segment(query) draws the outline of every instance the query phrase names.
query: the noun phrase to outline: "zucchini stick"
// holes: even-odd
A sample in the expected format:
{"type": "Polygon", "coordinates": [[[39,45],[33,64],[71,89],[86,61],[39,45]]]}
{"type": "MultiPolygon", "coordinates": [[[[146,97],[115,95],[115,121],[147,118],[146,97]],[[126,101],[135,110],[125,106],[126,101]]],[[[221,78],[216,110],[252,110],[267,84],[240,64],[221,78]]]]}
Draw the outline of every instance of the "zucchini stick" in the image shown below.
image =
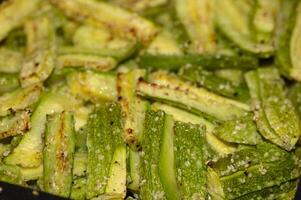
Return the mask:
{"type": "Polygon", "coordinates": [[[87,126],[88,130],[87,141],[88,152],[87,171],[87,198],[100,197],[103,195],[118,195],[125,197],[125,193],[124,189],[126,184],[126,160],[125,162],[126,152],[123,148],[125,148],[121,135],[122,127],[121,114],[121,110],[119,105],[115,103],[105,103],[98,106],[94,112],[90,116],[87,126]],[[120,181],[119,185],[115,185],[116,181],[120,181]],[[113,161],[119,162],[118,166],[114,166],[117,164],[113,161]]]}
{"type": "Polygon", "coordinates": [[[250,109],[248,105],[232,100],[222,97],[208,91],[203,88],[198,88],[180,80],[174,76],[170,75],[166,73],[159,73],[158,76],[154,75],[154,77],[150,84],[142,80],[138,82],[137,93],[140,95],[149,98],[158,100],[176,105],[178,107],[182,108],[199,115],[205,115],[214,119],[223,121],[235,118],[236,117],[242,116],[245,111],[249,111],[250,109]]]}
{"type": "Polygon", "coordinates": [[[47,120],[45,134],[45,146],[43,152],[43,170],[44,178],[43,182],[45,191],[53,194],[65,197],[69,197],[71,191],[72,177],[72,170],[74,155],[75,148],[74,121],[72,113],[64,111],[63,112],[50,115],[47,115],[47,120]]]}
{"type": "Polygon", "coordinates": [[[45,81],[50,75],[55,66],[56,60],[55,53],[56,55],[56,44],[55,33],[53,25],[49,18],[45,16],[32,20],[33,21],[28,21],[25,27],[27,34],[27,54],[20,74],[20,78],[22,86],[23,87],[45,81]]]}
{"type": "Polygon", "coordinates": [[[258,67],[258,59],[255,57],[247,55],[238,56],[234,55],[232,56],[219,54],[215,55],[209,55],[205,54],[201,55],[194,54],[180,55],[159,55],[145,54],[140,57],[139,61],[139,65],[144,68],[161,69],[176,71],[182,67],[188,65],[195,65],[204,67],[204,69],[212,70],[219,69],[231,69],[229,68],[245,70],[253,69],[258,67]]]}
{"type": "Polygon", "coordinates": [[[25,19],[32,13],[36,10],[38,6],[41,1],[39,0],[33,0],[29,1],[25,0],[17,0],[15,1],[11,1],[0,7],[0,22],[1,26],[0,35],[0,41],[1,41],[8,35],[10,31],[19,26],[21,26],[25,19]]]}
{"type": "Polygon", "coordinates": [[[125,140],[130,146],[130,147],[135,149],[139,148],[139,145],[143,137],[143,125],[144,121],[145,113],[148,108],[148,102],[139,98],[135,92],[137,83],[139,79],[145,77],[145,70],[134,70],[123,74],[121,73],[117,75],[117,84],[118,100],[121,106],[124,117],[124,125],[123,136],[125,140]]]}
{"type": "Polygon", "coordinates": [[[23,60],[23,56],[21,52],[15,51],[5,48],[0,48],[0,72],[7,73],[18,73],[21,69],[22,62],[23,60]]]}
{"type": "Polygon", "coordinates": [[[68,16],[75,19],[75,20],[87,22],[91,24],[103,26],[121,35],[131,38],[138,38],[143,44],[150,42],[157,33],[157,29],[154,24],[132,13],[118,7],[109,4],[104,2],[93,0],[51,0],[52,3],[58,7],[68,16]]]}

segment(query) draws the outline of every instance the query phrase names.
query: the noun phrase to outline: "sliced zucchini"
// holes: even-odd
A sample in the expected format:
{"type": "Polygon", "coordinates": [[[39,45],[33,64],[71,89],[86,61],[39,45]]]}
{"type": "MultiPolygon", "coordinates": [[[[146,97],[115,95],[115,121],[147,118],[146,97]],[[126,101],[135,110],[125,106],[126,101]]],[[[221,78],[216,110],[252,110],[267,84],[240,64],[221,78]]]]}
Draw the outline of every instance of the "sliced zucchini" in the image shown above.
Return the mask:
{"type": "Polygon", "coordinates": [[[57,59],[58,64],[59,68],[68,67],[83,67],[87,69],[91,69],[104,72],[109,71],[116,67],[117,63],[117,62],[114,58],[110,57],[104,57],[96,55],[87,54],[79,53],[72,53],[68,54],[60,55],[57,59]]]}
{"type": "Polygon", "coordinates": [[[57,195],[65,197],[69,197],[71,189],[72,181],[72,170],[74,155],[75,148],[74,121],[72,113],[64,111],[48,115],[47,116],[47,120],[45,134],[45,146],[43,152],[43,181],[44,185],[43,189],[47,192],[57,195]]]}
{"type": "Polygon", "coordinates": [[[190,52],[199,53],[213,53],[217,51],[216,34],[214,28],[214,1],[208,0],[188,0],[184,1],[180,0],[175,0],[175,9],[179,20],[183,25],[190,38],[191,44],[190,49],[189,47],[190,52]]]}
{"type": "Polygon", "coordinates": [[[11,1],[0,7],[0,22],[1,26],[0,35],[0,41],[1,41],[8,35],[10,31],[19,26],[21,26],[25,19],[32,13],[36,10],[38,6],[41,1],[39,0],[33,0],[29,2],[26,0],[19,0],[17,1],[11,1]]]}
{"type": "Polygon", "coordinates": [[[126,144],[119,144],[115,149],[110,168],[108,180],[105,192],[107,196],[114,196],[114,198],[124,199],[126,195],[127,188],[126,187],[126,175],[127,177],[126,170],[126,144]]]}
{"type": "Polygon", "coordinates": [[[125,141],[129,144],[131,148],[136,149],[134,148],[139,148],[139,145],[143,137],[143,126],[145,115],[145,113],[148,108],[148,102],[141,99],[137,97],[135,92],[137,83],[139,79],[145,77],[145,71],[136,69],[125,73],[121,73],[117,75],[117,84],[118,100],[121,106],[124,118],[123,135],[125,141]]]}
{"type": "Polygon", "coordinates": [[[178,107],[182,108],[199,115],[206,115],[207,117],[222,121],[232,119],[236,117],[242,116],[245,111],[249,111],[250,109],[248,105],[232,100],[222,97],[208,91],[203,88],[198,88],[180,80],[176,77],[163,72],[158,72],[154,74],[153,73],[151,83],[148,83],[142,80],[138,82],[137,93],[140,95],[145,97],[154,99],[173,104],[178,107]]]}
{"type": "Polygon", "coordinates": [[[246,55],[239,56],[233,55],[221,55],[223,54],[209,55],[206,54],[202,55],[191,54],[181,55],[161,55],[145,54],[140,57],[139,62],[139,66],[144,68],[159,69],[163,69],[175,71],[188,64],[193,65],[201,66],[205,69],[211,70],[220,69],[238,69],[245,70],[257,68],[259,64],[257,58],[252,56],[246,55]]]}
{"type": "Polygon", "coordinates": [[[42,164],[43,160],[42,161],[43,147],[42,134],[44,133],[46,120],[46,115],[51,113],[60,112],[64,110],[68,111],[72,111],[76,110],[78,106],[78,102],[77,102],[69,97],[60,93],[55,93],[47,92],[41,99],[31,118],[32,127],[24,136],[16,148],[14,148],[10,155],[4,159],[7,164],[18,165],[25,168],[31,168],[38,167],[42,164]]]}
{"type": "Polygon", "coordinates": [[[23,181],[21,172],[17,166],[6,165],[2,163],[0,165],[0,180],[6,182],[13,184],[16,184],[25,186],[25,182],[23,181]]]}
{"type": "Polygon", "coordinates": [[[276,28],[276,20],[278,13],[279,15],[281,1],[279,0],[256,0],[253,7],[253,15],[251,25],[254,34],[257,42],[268,43],[274,42],[273,41],[276,28]]]}
{"type": "Polygon", "coordinates": [[[217,76],[227,80],[231,81],[236,84],[240,84],[244,83],[244,78],[243,71],[238,69],[222,69],[218,70],[214,71],[214,72],[217,76]]]}
{"type": "Polygon", "coordinates": [[[264,68],[249,72],[246,75],[247,84],[248,84],[253,102],[253,109],[255,113],[254,119],[260,132],[263,136],[265,138],[285,149],[289,151],[293,149],[300,136],[300,129],[299,120],[296,112],[290,100],[286,96],[283,86],[283,81],[280,76],[277,69],[273,68],[264,68]]]}
{"type": "Polygon", "coordinates": [[[140,170],[141,164],[140,152],[132,150],[131,148],[128,148],[128,183],[127,188],[132,191],[137,192],[139,192],[141,177],[139,170],[140,170]]]}
{"type": "Polygon", "coordinates": [[[213,132],[217,137],[227,142],[234,143],[244,144],[255,145],[261,142],[262,140],[260,135],[257,131],[257,129],[256,125],[253,121],[253,115],[249,113],[246,113],[245,115],[237,119],[235,119],[231,121],[227,121],[220,125],[215,128],[213,132]]]}
{"type": "Polygon", "coordinates": [[[239,200],[260,199],[280,199],[287,200],[294,199],[296,191],[298,184],[298,180],[293,180],[291,181],[285,182],[280,184],[279,186],[277,185],[254,192],[247,194],[241,197],[237,198],[239,200]]]}
{"type": "Polygon", "coordinates": [[[159,172],[160,148],[160,141],[161,135],[164,130],[165,116],[164,112],[160,111],[156,112],[152,111],[147,111],[144,124],[144,137],[142,141],[142,150],[140,174],[141,174],[140,191],[140,199],[166,199],[166,195],[162,184],[160,179],[159,172]]]}
{"type": "Polygon", "coordinates": [[[42,82],[46,80],[50,75],[55,66],[56,58],[55,53],[56,55],[56,41],[55,34],[52,22],[50,20],[47,16],[43,16],[36,19],[27,22],[25,29],[27,36],[27,54],[24,61],[21,71],[20,76],[22,87],[26,87],[26,86],[42,82]]]}
{"type": "Polygon", "coordinates": [[[206,140],[209,146],[209,149],[213,150],[215,154],[220,155],[218,156],[223,156],[233,152],[236,150],[236,146],[232,144],[225,142],[221,140],[212,133],[213,129],[214,131],[215,124],[214,124],[200,116],[195,115],[186,111],[161,103],[156,102],[152,104],[151,108],[154,110],[161,110],[168,114],[173,116],[174,120],[186,123],[190,123],[199,125],[199,124],[206,127],[206,140]]]}
{"type": "Polygon", "coordinates": [[[207,129],[210,133],[214,128],[214,126],[212,123],[205,119],[201,117],[188,112],[175,107],[170,106],[166,104],[158,103],[160,102],[156,102],[151,105],[151,109],[156,111],[161,110],[170,115],[173,116],[174,120],[176,121],[185,122],[183,123],[201,124],[202,126],[206,126],[206,131],[207,129]]]}
{"type": "Polygon", "coordinates": [[[288,97],[292,103],[300,119],[301,119],[301,84],[299,83],[294,84],[291,88],[290,87],[288,93],[288,97]]]}
{"type": "Polygon", "coordinates": [[[182,54],[182,51],[177,41],[174,37],[172,33],[166,30],[163,30],[163,31],[159,33],[149,45],[146,51],[148,54],[152,54],[157,55],[157,54],[168,55],[178,55],[182,54]]]}
{"type": "Polygon", "coordinates": [[[38,85],[34,85],[21,89],[21,88],[5,94],[0,97],[0,116],[4,116],[8,115],[13,112],[20,110],[22,110],[37,102],[38,101],[43,90],[42,86],[38,85]]]}
{"type": "Polygon", "coordinates": [[[31,112],[29,109],[25,109],[14,113],[12,113],[10,115],[0,118],[0,139],[9,137],[14,136],[19,134],[23,134],[30,129],[31,126],[30,121],[30,116],[31,112]]]}
{"type": "Polygon", "coordinates": [[[94,102],[98,102],[101,100],[109,101],[110,100],[117,100],[116,77],[112,74],[104,73],[100,73],[89,71],[81,72],[80,70],[79,72],[75,72],[68,75],[67,78],[67,84],[70,88],[72,93],[73,94],[85,100],[94,102]]]}
{"type": "Polygon", "coordinates": [[[19,167],[22,175],[22,179],[25,181],[28,181],[35,180],[39,179],[43,177],[43,167],[41,164],[39,167],[29,168],[25,168],[19,167]]]}
{"type": "Polygon", "coordinates": [[[73,49],[68,48],[68,49],[64,48],[61,53],[73,53],[77,53],[92,54],[107,57],[113,57],[118,61],[122,61],[128,58],[134,54],[140,47],[139,43],[135,40],[131,40],[122,38],[108,30],[106,27],[96,27],[85,25],[81,25],[76,31],[73,37],[73,42],[75,46],[73,49]]]}
{"type": "Polygon", "coordinates": [[[86,199],[86,178],[84,177],[79,177],[81,178],[77,178],[73,180],[72,188],[71,191],[70,198],[76,200],[82,200],[86,199]]]}
{"type": "Polygon", "coordinates": [[[188,124],[181,122],[176,122],[174,129],[174,147],[175,151],[174,154],[176,170],[176,177],[180,192],[182,195],[181,199],[207,199],[207,181],[206,174],[207,172],[205,162],[205,147],[204,149],[206,143],[205,138],[205,129],[203,129],[197,125],[188,124]]]}
{"type": "Polygon", "coordinates": [[[76,152],[75,150],[74,157],[73,167],[72,170],[73,176],[80,177],[84,177],[86,175],[87,165],[87,158],[88,156],[86,151],[81,150],[77,150],[76,152]]]}
{"type": "Polygon", "coordinates": [[[4,73],[18,73],[21,69],[22,62],[23,58],[23,56],[21,52],[11,50],[7,48],[0,48],[0,71],[4,73]]]}
{"type": "Polygon", "coordinates": [[[242,84],[236,84],[231,81],[228,80],[217,76],[212,72],[205,70],[201,67],[197,66],[189,66],[189,65],[182,68],[181,69],[179,73],[180,77],[181,77],[185,80],[195,83],[199,86],[206,88],[223,96],[239,100],[241,100],[245,101],[249,99],[249,94],[247,86],[242,84]]]}
{"type": "Polygon", "coordinates": [[[300,35],[301,27],[301,3],[297,0],[290,1],[282,1],[281,6],[281,11],[278,18],[277,33],[278,36],[277,41],[276,61],[277,65],[280,69],[281,73],[285,75],[300,82],[301,78],[300,74],[301,66],[300,62],[298,58],[301,52],[300,47],[300,43],[301,39],[300,35]]]}
{"type": "Polygon", "coordinates": [[[87,173],[87,198],[101,197],[103,195],[107,192],[113,195],[125,194],[121,189],[125,187],[126,183],[126,170],[125,151],[119,148],[119,147],[123,145],[123,141],[121,137],[122,126],[121,115],[121,107],[116,103],[103,103],[97,107],[95,111],[91,115],[87,127],[87,146],[88,150],[87,173]],[[125,186],[118,184],[118,188],[113,188],[117,185],[113,185],[119,180],[121,184],[122,182],[125,186]],[[116,166],[115,160],[121,165],[116,166]],[[118,189],[114,193],[113,189],[118,189]]]}
{"type": "Polygon", "coordinates": [[[297,163],[300,162],[297,157],[271,144],[263,144],[262,147],[253,148],[249,147],[243,148],[242,150],[235,153],[224,158],[220,158],[217,162],[212,165],[215,172],[218,171],[216,180],[217,185],[221,185],[222,192],[217,193],[219,194],[224,193],[225,199],[235,199],[241,197],[250,193],[274,186],[277,186],[284,182],[292,180],[299,176],[300,172],[300,168],[297,163]]]}
{"type": "Polygon", "coordinates": [[[18,76],[16,74],[2,73],[0,71],[0,94],[12,91],[13,90],[18,88],[20,84],[19,83],[18,76]]]}
{"type": "Polygon", "coordinates": [[[53,4],[61,9],[66,15],[75,19],[75,20],[87,22],[91,24],[97,25],[103,27],[103,26],[116,33],[132,39],[136,38],[144,44],[149,42],[153,39],[157,32],[157,29],[154,24],[132,13],[118,7],[109,4],[104,2],[93,0],[50,0],[53,4]],[[101,13],[101,15],[98,14],[101,13]]]}
{"type": "Polygon", "coordinates": [[[177,181],[176,173],[178,169],[176,169],[175,160],[176,155],[174,155],[174,122],[172,116],[165,114],[164,120],[163,124],[164,122],[163,132],[161,132],[160,141],[159,167],[159,174],[162,185],[167,199],[174,200],[180,200],[181,198],[181,193],[180,193],[178,188],[177,181]]]}
{"type": "Polygon", "coordinates": [[[216,23],[219,30],[229,39],[235,43],[238,47],[247,52],[260,56],[265,57],[269,57],[273,53],[274,49],[272,44],[259,43],[252,39],[250,27],[249,28],[250,15],[247,14],[250,12],[246,12],[240,4],[245,4],[246,8],[253,6],[247,4],[250,3],[245,1],[225,0],[221,1],[217,0],[216,3],[216,23]]]}

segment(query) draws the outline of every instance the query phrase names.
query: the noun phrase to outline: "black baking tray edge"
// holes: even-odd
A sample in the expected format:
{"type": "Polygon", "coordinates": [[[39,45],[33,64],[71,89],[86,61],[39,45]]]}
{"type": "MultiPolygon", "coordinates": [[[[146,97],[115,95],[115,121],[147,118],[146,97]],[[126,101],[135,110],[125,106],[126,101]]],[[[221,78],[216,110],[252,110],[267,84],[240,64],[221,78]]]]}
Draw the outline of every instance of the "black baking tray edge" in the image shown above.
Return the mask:
{"type": "MultiPolygon", "coordinates": [[[[59,197],[46,193],[18,186],[3,182],[0,181],[0,200],[48,200],[64,200],[64,198],[59,197]]],[[[301,182],[300,180],[299,184],[295,199],[296,200],[301,200],[301,182]]]]}

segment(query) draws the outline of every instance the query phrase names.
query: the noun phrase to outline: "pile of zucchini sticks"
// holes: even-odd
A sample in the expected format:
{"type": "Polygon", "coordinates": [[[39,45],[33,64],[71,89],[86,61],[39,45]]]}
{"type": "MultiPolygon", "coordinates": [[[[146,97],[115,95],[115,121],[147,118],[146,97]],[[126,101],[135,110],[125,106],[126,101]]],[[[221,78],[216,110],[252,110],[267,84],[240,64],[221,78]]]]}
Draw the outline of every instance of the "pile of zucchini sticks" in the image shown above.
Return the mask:
{"type": "Polygon", "coordinates": [[[96,0],[4,0],[0,5],[0,180],[71,199],[158,200],[267,200],[293,200],[301,173],[301,0],[96,0]]]}

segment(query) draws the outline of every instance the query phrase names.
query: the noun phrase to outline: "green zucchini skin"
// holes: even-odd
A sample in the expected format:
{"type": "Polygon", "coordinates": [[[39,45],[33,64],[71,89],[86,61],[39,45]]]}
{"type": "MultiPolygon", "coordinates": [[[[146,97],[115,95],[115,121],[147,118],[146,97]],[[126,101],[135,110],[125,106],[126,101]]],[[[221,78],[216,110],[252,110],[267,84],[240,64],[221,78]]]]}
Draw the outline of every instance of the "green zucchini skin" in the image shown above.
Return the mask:
{"type": "Polygon", "coordinates": [[[265,138],[285,149],[289,151],[293,149],[300,135],[300,128],[298,116],[290,100],[286,96],[283,86],[283,81],[280,76],[278,70],[275,68],[264,68],[249,72],[246,75],[247,84],[248,84],[253,102],[253,110],[255,114],[254,119],[261,134],[265,138]]]}
{"type": "Polygon", "coordinates": [[[290,89],[289,87],[288,96],[288,97],[292,103],[300,119],[301,119],[301,84],[299,83],[295,83],[290,89]]]}
{"type": "Polygon", "coordinates": [[[45,135],[45,146],[43,152],[43,170],[44,178],[43,182],[45,191],[54,194],[68,198],[70,196],[72,181],[72,170],[74,157],[75,145],[75,137],[74,122],[73,115],[69,112],[62,111],[64,112],[47,115],[47,119],[45,135]]]}
{"type": "Polygon", "coordinates": [[[196,66],[185,66],[187,67],[182,67],[179,72],[180,77],[186,80],[196,84],[199,86],[204,87],[211,91],[219,94],[223,96],[239,100],[246,101],[249,99],[249,94],[247,86],[242,84],[237,84],[223,78],[219,77],[212,72],[204,69],[202,67],[196,66]]]}
{"type": "Polygon", "coordinates": [[[160,179],[159,170],[160,148],[160,142],[161,134],[163,133],[164,129],[165,114],[161,111],[156,112],[152,111],[147,111],[146,113],[144,127],[144,137],[141,144],[143,153],[141,159],[141,165],[140,172],[141,176],[140,189],[140,195],[141,199],[151,199],[155,198],[162,199],[166,199],[166,197],[163,186],[160,179]]]}
{"type": "Polygon", "coordinates": [[[70,197],[71,199],[80,200],[86,199],[86,177],[78,177],[80,178],[73,179],[73,183],[72,185],[70,197]]]}
{"type": "Polygon", "coordinates": [[[232,143],[255,145],[261,142],[262,140],[260,135],[257,131],[257,129],[256,125],[253,121],[253,117],[254,117],[251,113],[247,113],[240,118],[228,121],[227,121],[216,127],[213,132],[217,137],[224,141],[232,143]]]}
{"type": "Polygon", "coordinates": [[[246,52],[253,54],[260,57],[270,57],[274,52],[274,48],[271,44],[259,43],[252,38],[251,31],[249,25],[250,18],[249,13],[252,7],[251,3],[247,1],[224,0],[226,1],[216,1],[216,10],[219,12],[216,12],[216,25],[219,31],[223,33],[224,35],[241,49],[246,52]],[[244,4],[243,6],[240,4],[244,4]]]}
{"type": "Polygon", "coordinates": [[[176,71],[182,67],[186,65],[194,65],[201,66],[205,69],[211,70],[220,69],[227,69],[229,68],[245,70],[253,69],[258,67],[258,60],[256,57],[244,55],[242,56],[215,55],[198,55],[194,54],[180,55],[159,55],[145,54],[140,57],[139,62],[139,66],[144,67],[142,68],[161,69],[176,71]]]}
{"type": "Polygon", "coordinates": [[[199,88],[191,85],[179,79],[175,76],[164,72],[158,72],[153,74],[151,79],[151,83],[146,82],[142,80],[138,83],[137,92],[140,95],[144,97],[168,103],[187,110],[198,115],[204,115],[211,120],[224,121],[240,116],[246,111],[250,109],[248,105],[240,102],[229,99],[223,97],[210,92],[203,88],[199,88]]]}
{"type": "Polygon", "coordinates": [[[277,36],[276,47],[275,62],[282,74],[291,79],[299,81],[301,80],[300,73],[300,64],[298,61],[298,56],[300,53],[300,41],[300,29],[301,17],[300,13],[301,9],[301,5],[300,1],[296,0],[290,1],[282,1],[281,6],[282,8],[278,18],[277,25],[277,36]]]}
{"type": "Polygon", "coordinates": [[[205,162],[206,157],[205,154],[206,149],[205,148],[206,143],[205,134],[205,129],[198,125],[194,125],[189,123],[176,122],[174,126],[174,147],[175,151],[174,153],[176,172],[176,177],[179,188],[181,195],[181,199],[207,199],[207,181],[206,174],[207,172],[205,162]]]}
{"type": "Polygon", "coordinates": [[[96,108],[94,112],[90,114],[87,126],[87,146],[88,150],[87,173],[87,198],[93,198],[105,194],[106,188],[109,181],[111,177],[108,177],[115,150],[118,146],[123,144],[123,141],[121,137],[122,126],[121,115],[121,110],[119,105],[115,103],[108,102],[100,105],[96,108]]]}
{"type": "Polygon", "coordinates": [[[220,184],[225,197],[228,199],[235,199],[249,194],[251,196],[264,189],[279,185],[282,183],[293,180],[300,176],[300,166],[297,165],[300,162],[299,157],[280,148],[270,143],[263,143],[253,147],[243,147],[236,152],[218,160],[212,164],[213,168],[217,174],[219,178],[218,184],[220,184]]]}

